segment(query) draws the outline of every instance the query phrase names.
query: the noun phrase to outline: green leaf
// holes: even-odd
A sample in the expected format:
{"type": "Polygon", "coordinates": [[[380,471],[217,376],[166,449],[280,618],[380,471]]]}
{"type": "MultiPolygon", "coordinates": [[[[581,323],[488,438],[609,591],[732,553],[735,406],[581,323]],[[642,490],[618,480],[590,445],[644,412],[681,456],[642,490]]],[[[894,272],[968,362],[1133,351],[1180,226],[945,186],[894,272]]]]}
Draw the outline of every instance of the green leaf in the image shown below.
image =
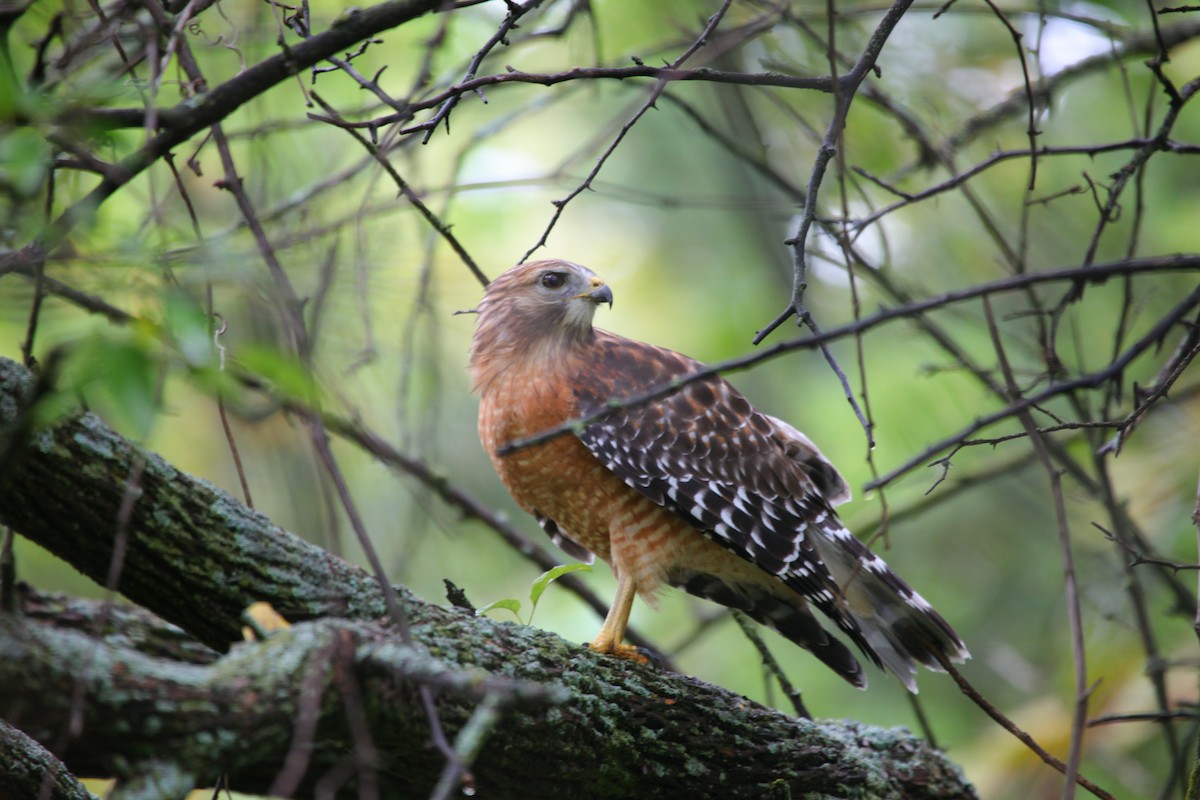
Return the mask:
{"type": "Polygon", "coordinates": [[[531,585],[530,598],[532,605],[530,616],[531,623],[533,615],[540,598],[548,586],[563,575],[579,571],[590,571],[591,567],[587,564],[577,563],[576,564],[560,565],[545,572],[536,579],[531,585]]]}
{"type": "Polygon", "coordinates": [[[158,407],[157,387],[159,367],[157,359],[145,348],[131,342],[115,346],[108,355],[109,365],[106,388],[114,402],[114,406],[126,420],[128,425],[136,432],[140,440],[146,440],[157,415],[158,407]]]}
{"type": "Polygon", "coordinates": [[[521,601],[512,598],[495,601],[481,608],[476,611],[476,616],[481,616],[494,609],[505,609],[513,613],[520,622],[520,615],[521,601]]]}
{"type": "Polygon", "coordinates": [[[198,368],[217,364],[216,351],[209,328],[209,322],[201,306],[183,291],[169,288],[164,297],[164,315],[163,326],[169,335],[176,349],[190,368],[198,368]]]}
{"type": "Polygon", "coordinates": [[[77,393],[69,388],[56,387],[40,397],[30,411],[30,420],[32,427],[35,431],[50,427],[79,411],[79,397],[77,393]]]}
{"type": "Polygon", "coordinates": [[[40,190],[48,175],[51,157],[50,145],[41,133],[29,128],[18,128],[9,132],[0,139],[0,181],[20,195],[31,197],[40,190]]]}
{"type": "Polygon", "coordinates": [[[79,341],[70,353],[64,372],[64,385],[88,398],[89,405],[140,442],[148,438],[159,411],[159,378],[162,368],[160,347],[152,333],[135,325],[125,329],[100,331],[79,341]]]}
{"type": "Polygon", "coordinates": [[[237,348],[236,358],[242,365],[268,382],[273,392],[285,398],[299,401],[311,406],[316,406],[319,395],[310,371],[296,359],[283,354],[277,349],[261,345],[249,344],[237,348]]]}

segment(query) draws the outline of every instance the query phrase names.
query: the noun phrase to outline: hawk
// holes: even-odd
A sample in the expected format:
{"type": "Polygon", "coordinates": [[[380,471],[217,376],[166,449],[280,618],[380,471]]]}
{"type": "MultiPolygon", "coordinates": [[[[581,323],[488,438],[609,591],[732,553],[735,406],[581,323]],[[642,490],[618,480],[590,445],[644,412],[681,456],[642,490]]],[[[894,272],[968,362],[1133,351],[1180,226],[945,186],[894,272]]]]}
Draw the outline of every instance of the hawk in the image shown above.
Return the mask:
{"type": "Polygon", "coordinates": [[[680,354],[592,327],[596,306],[613,303],[611,289],[588,268],[561,259],[517,265],[491,282],[480,305],[469,358],[475,389],[480,395],[479,434],[499,476],[516,502],[571,556],[590,562],[596,555],[610,564],[617,580],[616,598],[591,649],[636,658],[636,647],[621,643],[635,596],[652,603],[659,589],[670,585],[742,612],[806,649],[856,687],[867,685],[863,669],[848,647],[822,627],[810,610],[815,605],[874,663],[887,668],[916,693],[916,664],[940,670],[940,659],[960,661],[970,657],[958,636],[935,610],[842,525],[832,507],[851,497],[845,479],[804,434],[785,422],[759,411],[727,381],[716,375],[692,382],[665,397],[645,404],[622,404],[622,400],[697,372],[703,364],[680,354]],[[569,433],[507,453],[505,445],[604,410],[611,412],[569,433]]]}

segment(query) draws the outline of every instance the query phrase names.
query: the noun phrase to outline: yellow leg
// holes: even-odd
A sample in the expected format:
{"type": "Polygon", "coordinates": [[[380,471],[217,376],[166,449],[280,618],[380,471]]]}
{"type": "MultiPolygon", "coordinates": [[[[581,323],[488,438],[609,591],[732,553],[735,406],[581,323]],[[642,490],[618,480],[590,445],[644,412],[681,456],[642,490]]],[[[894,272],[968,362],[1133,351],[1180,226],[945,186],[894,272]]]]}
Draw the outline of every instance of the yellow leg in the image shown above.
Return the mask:
{"type": "Polygon", "coordinates": [[[631,576],[624,574],[618,576],[617,593],[599,633],[595,639],[589,644],[589,648],[597,652],[646,663],[648,659],[635,646],[622,643],[633,603],[636,596],[636,583],[631,576]]]}

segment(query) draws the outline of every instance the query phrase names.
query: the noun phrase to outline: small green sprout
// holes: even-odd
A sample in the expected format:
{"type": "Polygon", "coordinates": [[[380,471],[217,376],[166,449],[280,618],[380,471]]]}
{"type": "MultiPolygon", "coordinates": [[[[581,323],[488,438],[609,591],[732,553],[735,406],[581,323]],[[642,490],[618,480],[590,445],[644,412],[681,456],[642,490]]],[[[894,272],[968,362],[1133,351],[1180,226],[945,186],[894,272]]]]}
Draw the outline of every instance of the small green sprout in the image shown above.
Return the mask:
{"type": "Polygon", "coordinates": [[[528,619],[522,620],[520,615],[521,601],[514,598],[501,599],[493,602],[477,610],[475,615],[480,616],[494,609],[504,609],[510,611],[523,624],[531,624],[538,602],[549,585],[564,575],[579,571],[590,571],[590,564],[578,564],[558,565],[543,573],[532,582],[529,595],[531,605],[528,619]]]}

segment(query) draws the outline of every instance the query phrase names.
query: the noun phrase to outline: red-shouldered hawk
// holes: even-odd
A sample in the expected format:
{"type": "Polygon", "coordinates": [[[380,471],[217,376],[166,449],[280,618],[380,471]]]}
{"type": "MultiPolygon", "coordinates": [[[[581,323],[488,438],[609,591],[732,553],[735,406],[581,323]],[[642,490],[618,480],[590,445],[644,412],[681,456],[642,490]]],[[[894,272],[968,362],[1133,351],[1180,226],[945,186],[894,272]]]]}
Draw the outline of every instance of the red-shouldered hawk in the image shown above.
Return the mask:
{"type": "Polygon", "coordinates": [[[939,670],[939,655],[958,662],[970,656],[944,618],[844,527],[831,507],[850,498],[845,480],[809,439],[787,423],[758,411],[730,384],[718,375],[697,381],[660,400],[630,408],[620,408],[575,432],[501,456],[498,451],[506,444],[604,409],[606,405],[702,369],[702,364],[677,353],[595,329],[591,324],[596,305],[613,302],[610,288],[590,270],[568,261],[548,260],[518,265],[491,282],[481,303],[470,353],[475,388],[481,395],[478,432],[509,493],[569,555],[590,561],[594,553],[610,564],[618,580],[617,596],[591,649],[630,657],[637,651],[622,641],[634,597],[650,600],[666,584],[744,612],[808,650],[856,687],[867,685],[861,666],[847,647],[824,630],[809,610],[809,602],[822,611],[876,664],[888,667],[914,693],[916,663],[939,670]]]}

